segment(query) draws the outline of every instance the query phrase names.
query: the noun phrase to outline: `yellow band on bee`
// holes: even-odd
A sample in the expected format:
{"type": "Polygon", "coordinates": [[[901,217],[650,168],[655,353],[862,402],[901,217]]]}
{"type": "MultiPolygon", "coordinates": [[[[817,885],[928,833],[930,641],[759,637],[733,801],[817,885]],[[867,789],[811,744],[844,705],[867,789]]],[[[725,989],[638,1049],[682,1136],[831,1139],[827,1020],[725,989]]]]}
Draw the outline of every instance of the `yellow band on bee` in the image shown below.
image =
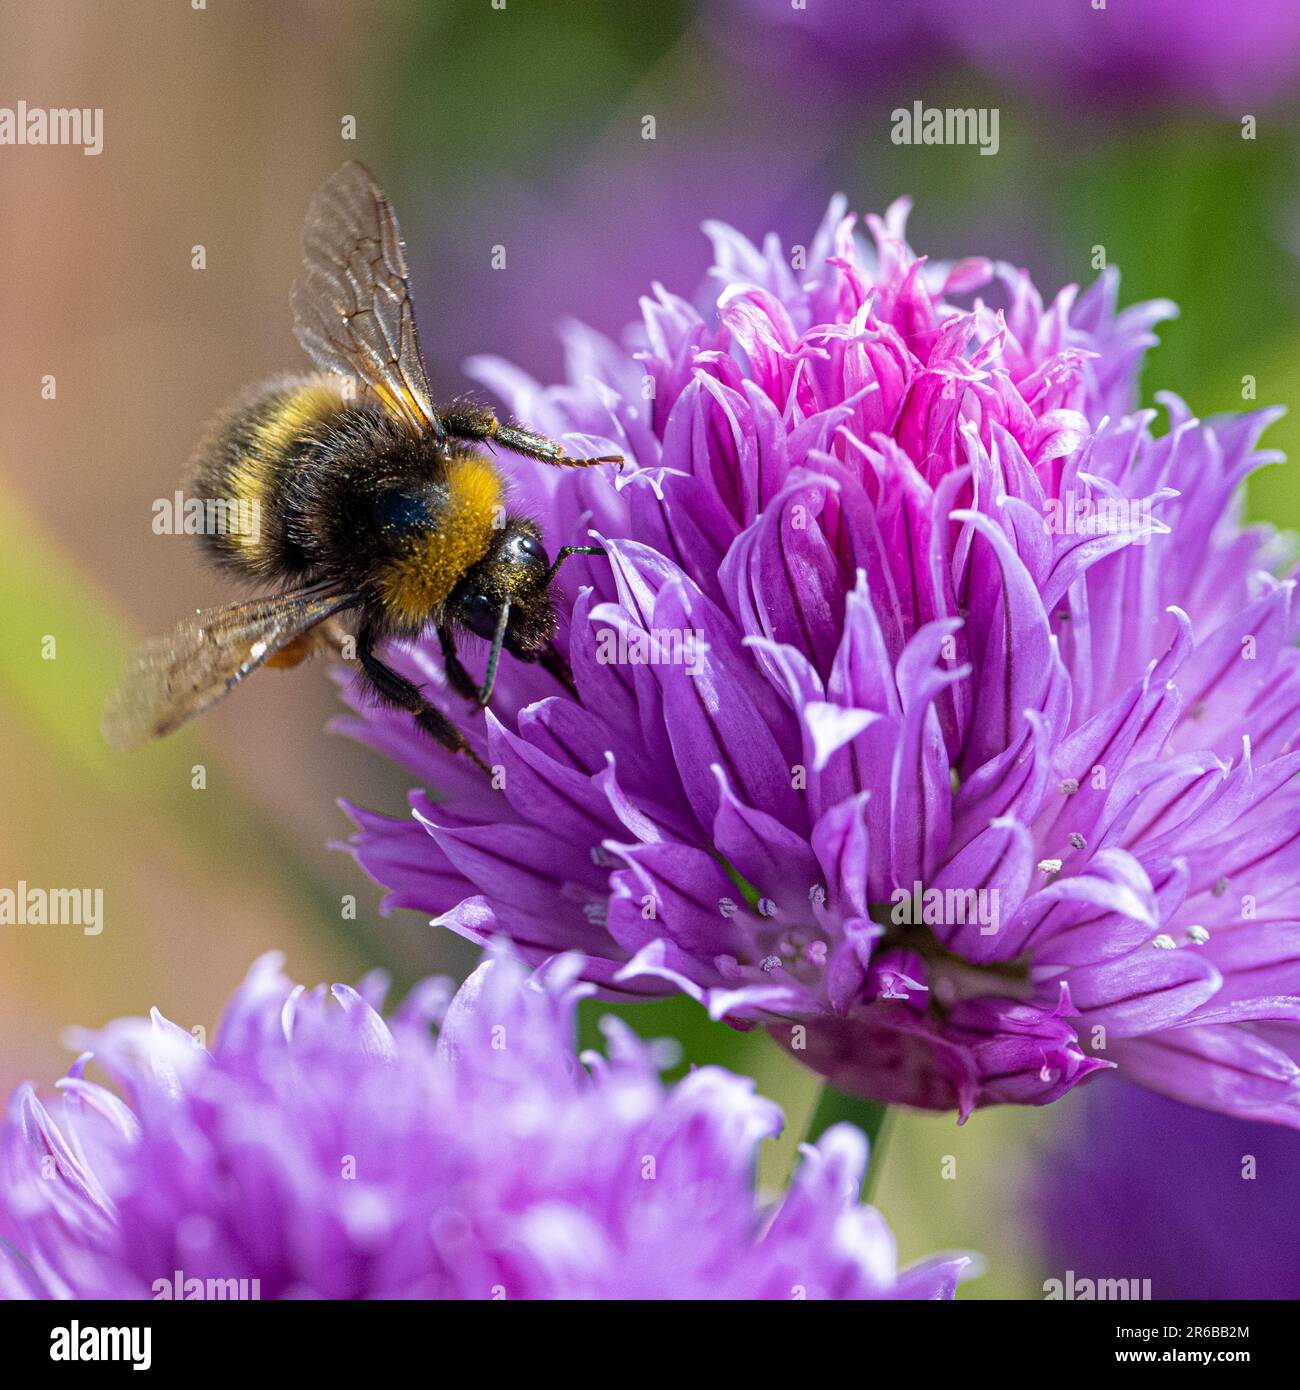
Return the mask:
{"type": "MultiPolygon", "coordinates": [[[[267,403],[267,414],[252,429],[250,447],[229,470],[226,484],[231,495],[236,501],[262,504],[273,485],[286,454],[315,425],[337,413],[342,403],[342,396],[336,387],[322,380],[306,383],[267,403]]],[[[254,532],[236,537],[241,548],[257,548],[261,537],[254,532]]]]}
{"type": "Polygon", "coordinates": [[[379,579],[386,606],[394,617],[413,627],[422,625],[434,608],[444,603],[469,568],[489,552],[494,531],[501,525],[502,481],[490,461],[480,455],[471,455],[451,463],[448,476],[449,495],[436,529],[413,536],[410,547],[381,571],[379,579]]]}

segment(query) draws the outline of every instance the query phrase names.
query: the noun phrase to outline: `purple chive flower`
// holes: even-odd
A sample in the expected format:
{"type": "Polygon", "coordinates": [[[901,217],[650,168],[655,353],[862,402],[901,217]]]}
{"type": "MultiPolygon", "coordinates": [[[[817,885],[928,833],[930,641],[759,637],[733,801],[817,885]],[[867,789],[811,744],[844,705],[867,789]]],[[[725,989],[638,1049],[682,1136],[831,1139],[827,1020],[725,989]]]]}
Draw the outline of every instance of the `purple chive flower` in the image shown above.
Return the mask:
{"type": "MultiPolygon", "coordinates": [[[[358,811],[357,857],[399,906],[420,909],[475,942],[507,934],[530,961],[575,948],[605,994],[638,997],[682,990],[738,1028],[760,1024],[836,1085],[879,1100],[939,1109],[1053,1101],[1098,1069],[1114,1067],[1160,1092],[1213,1109],[1300,1126],[1300,662],[1293,578],[1277,579],[1273,538],[1237,518],[1239,484],[1272,455],[1255,449],[1269,412],[1198,421],[1175,396],[1160,396],[1166,419],[1135,407],[1137,370],[1166,302],[1118,310],[1116,273],[1045,303],[1025,273],[980,258],[942,266],[916,259],[904,240],[905,203],[869,223],[875,249],[860,242],[838,199],[807,248],[755,247],[726,227],[711,226],[717,268],[698,308],[656,286],[624,348],[576,328],[568,334],[569,384],[545,389],[500,360],[477,359],[472,371],[528,421],[593,453],[623,451],[627,470],[562,474],[521,463],[514,472],[552,547],[597,536],[608,552],[562,571],[562,633],[578,697],[535,666],[503,661],[492,709],[480,718],[442,694],[496,777],[441,753],[394,713],[368,709],[347,727],[407,765],[446,800],[415,793],[409,821],[358,811]]],[[[433,640],[396,655],[404,670],[434,690],[443,678],[433,640]]]]}
{"type": "Polygon", "coordinates": [[[1300,1159],[1300,1136],[1282,1128],[1260,1126],[1153,1096],[1138,1087],[1121,1084],[1092,1088],[1037,1167],[1030,1200],[1038,1215],[1049,1276],[1065,1283],[1069,1270],[1079,1279],[1148,1279],[1155,1299],[1294,1299],[1300,1296],[1300,1270],[1295,1259],[1295,1234],[1300,1217],[1300,1198],[1295,1179],[1300,1159]]]}
{"type": "Polygon", "coordinates": [[[836,1126],[805,1151],[788,1193],[770,1212],[755,1205],[756,1147],[780,1130],[780,1111],[746,1080],[707,1066],[668,1089],[659,1080],[656,1050],[607,1020],[608,1057],[575,1058],[576,961],[560,958],[534,979],[508,954],[483,963],[450,1004],[435,1043],[427,1027],[447,993],[430,981],[386,1024],[379,1014],[383,983],[306,992],[287,981],[274,954],[258,960],[230,1005],[212,1053],[160,1015],[119,1021],[86,1040],[122,1095],[86,1080],[84,1055],[63,1082],[58,1106],[47,1108],[27,1086],[14,1096],[0,1146],[0,1295],[13,1297],[824,1298],[948,1298],[967,1259],[943,1258],[898,1273],[892,1236],[879,1214],[856,1200],[867,1156],[865,1139],[850,1125],[836,1126]]]}

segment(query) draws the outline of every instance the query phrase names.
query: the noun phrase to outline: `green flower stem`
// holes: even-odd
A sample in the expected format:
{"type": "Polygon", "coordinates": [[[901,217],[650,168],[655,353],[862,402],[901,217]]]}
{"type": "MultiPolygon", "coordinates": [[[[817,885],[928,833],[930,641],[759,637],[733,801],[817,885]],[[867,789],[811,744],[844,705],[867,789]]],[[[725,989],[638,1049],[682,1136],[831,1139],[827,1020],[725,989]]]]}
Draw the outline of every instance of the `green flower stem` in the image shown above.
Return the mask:
{"type": "Polygon", "coordinates": [[[834,1123],[850,1122],[866,1134],[870,1148],[869,1164],[862,1191],[863,1200],[869,1200],[882,1172],[889,1113],[888,1105],[848,1094],[828,1084],[823,1087],[806,1134],[806,1142],[816,1142],[834,1123]]]}

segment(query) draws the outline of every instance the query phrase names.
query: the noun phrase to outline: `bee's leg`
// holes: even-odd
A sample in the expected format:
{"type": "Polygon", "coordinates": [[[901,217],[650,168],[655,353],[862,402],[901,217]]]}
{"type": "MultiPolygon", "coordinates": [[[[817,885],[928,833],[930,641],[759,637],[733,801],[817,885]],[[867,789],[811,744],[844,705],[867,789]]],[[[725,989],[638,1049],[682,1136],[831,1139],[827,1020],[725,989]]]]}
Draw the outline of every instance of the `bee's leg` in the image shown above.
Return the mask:
{"type": "Polygon", "coordinates": [[[442,626],[437,629],[443,657],[444,669],[452,688],[465,699],[477,701],[478,687],[461,662],[456,652],[454,635],[448,627],[442,626]]]}
{"type": "Polygon", "coordinates": [[[446,625],[437,629],[444,660],[444,669],[453,688],[465,698],[474,701],[479,707],[486,707],[490,701],[504,643],[512,603],[507,599],[498,615],[497,623],[483,684],[477,686],[456,655],[454,634],[446,625]]]}
{"type": "MultiPolygon", "coordinates": [[[[568,661],[553,643],[549,643],[539,660],[544,669],[551,673],[569,693],[578,699],[578,693],[568,661]]],[[[559,550],[545,580],[548,589],[557,571],[566,559],[574,555],[604,556],[606,552],[599,545],[566,545],[559,550]]]]}
{"type": "Polygon", "coordinates": [[[447,628],[439,628],[438,633],[444,657],[444,668],[454,688],[466,698],[472,700],[481,708],[487,706],[490,701],[504,643],[512,602],[507,598],[499,612],[484,679],[482,686],[476,686],[472,678],[459,661],[454,650],[454,638],[447,628]]]}
{"type": "Polygon", "coordinates": [[[448,717],[424,700],[418,687],[382,662],[373,652],[373,638],[364,633],[359,637],[357,656],[363,671],[375,693],[385,702],[410,713],[419,727],[442,746],[453,752],[462,752],[483,771],[490,776],[490,770],[470,747],[464,735],[448,717]]]}
{"type": "Polygon", "coordinates": [[[593,458],[574,458],[568,455],[562,445],[546,436],[501,421],[489,410],[459,403],[446,407],[438,407],[437,415],[448,434],[462,439],[494,441],[518,453],[557,467],[585,467],[605,463],[616,463],[621,467],[624,461],[621,455],[605,456],[593,458]]]}

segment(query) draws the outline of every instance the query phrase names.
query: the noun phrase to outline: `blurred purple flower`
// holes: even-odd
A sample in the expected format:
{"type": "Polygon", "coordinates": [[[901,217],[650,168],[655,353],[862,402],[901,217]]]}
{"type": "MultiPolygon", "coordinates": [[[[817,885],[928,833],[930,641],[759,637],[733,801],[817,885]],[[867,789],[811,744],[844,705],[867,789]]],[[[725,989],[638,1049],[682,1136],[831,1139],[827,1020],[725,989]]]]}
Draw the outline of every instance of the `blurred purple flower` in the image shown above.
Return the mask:
{"type": "Polygon", "coordinates": [[[994,12],[965,0],[912,0],[873,8],[869,18],[860,0],[813,0],[799,8],[784,0],[720,0],[708,25],[721,47],[756,66],[790,75],[793,68],[817,76],[809,90],[833,89],[866,103],[899,99],[901,88],[944,64],[972,63],[1018,89],[1027,87],[1056,102],[1085,99],[1119,107],[1167,102],[1224,107],[1247,112],[1295,95],[1300,77],[1300,8],[1291,0],[1253,0],[1247,5],[1224,4],[1222,0],[1116,0],[1100,9],[1083,0],[1003,0],[994,12]]]}
{"type": "Polygon", "coordinates": [[[1034,1198],[1052,1277],[1064,1281],[1069,1270],[1079,1279],[1149,1279],[1154,1299],[1279,1299],[1300,1297],[1300,1271],[1295,1260],[1295,1234],[1300,1207],[1295,1178],[1300,1159],[1300,1137],[1284,1129],[1257,1125],[1195,1109],[1124,1084],[1092,1088],[1037,1169],[1034,1198]]]}
{"type": "Polygon", "coordinates": [[[439,287],[438,318],[453,317],[462,329],[455,335],[439,334],[430,323],[426,353],[443,353],[440,374],[453,379],[463,354],[453,342],[492,342],[501,324],[508,324],[512,354],[542,372],[563,370],[555,326],[574,319],[610,333],[622,328],[629,308],[653,277],[675,285],[697,285],[708,269],[708,247],[702,236],[678,237],[665,244],[663,226],[698,227],[706,217],[722,217],[735,226],[804,225],[821,213],[826,183],[818,171],[844,133],[834,124],[819,130],[755,129],[753,123],[691,131],[676,140],[637,141],[632,156],[621,146],[597,145],[576,162],[566,145],[562,167],[549,170],[536,186],[499,182],[454,215],[455,232],[427,238],[441,249],[430,256],[416,283],[439,287]],[[499,245],[508,252],[508,270],[495,269],[481,248],[499,245]]]}
{"type": "Polygon", "coordinates": [[[468,731],[495,780],[433,747],[399,714],[369,709],[346,725],[447,794],[439,805],[417,792],[407,822],[356,810],[358,858],[398,905],[427,912],[474,942],[508,934],[531,961],[576,948],[605,992],[635,997],[682,990],[737,1027],[760,1023],[837,1086],[885,1101],[961,1111],[996,1102],[1045,1104],[1107,1065],[1193,1104],[1300,1125],[1300,752],[1300,668],[1292,581],[1273,578],[1269,536],[1236,521],[1237,488],[1250,469],[1277,457],[1254,449],[1269,413],[1200,421],[1167,395],[1168,432],[1153,435],[1154,411],[1135,411],[1136,375],[1164,302],[1116,311],[1116,273],[1044,305],[1027,275],[982,259],[942,266],[918,262],[904,241],[905,205],[871,222],[875,251],[858,242],[838,200],[807,249],[759,248],[714,225],[716,312],[705,315],[658,287],[625,350],[578,328],[567,334],[570,385],[545,389],[498,360],[477,360],[473,371],[526,420],[590,453],[620,449],[632,463],[621,477],[519,466],[515,476],[553,546],[599,535],[609,558],[575,559],[561,576],[576,700],[536,666],[503,662],[492,711],[478,721],[445,692],[434,641],[393,655],[468,731]],[[958,302],[990,285],[1005,307],[958,302]]]}
{"type": "Polygon", "coordinates": [[[212,1054],[162,1016],[121,1020],[86,1040],[126,1098],[84,1079],[85,1055],[73,1066],[53,1112],[24,1086],[12,1102],[0,1152],[0,1290],[5,1296],[147,1298],[157,1296],[505,1298],[948,1298],[967,1260],[947,1257],[898,1273],[892,1236],[878,1212],[857,1202],[867,1143],[851,1125],[836,1126],[805,1151],[790,1190],[772,1212],[755,1206],[756,1147],[781,1129],[780,1111],[743,1079],[707,1066],[668,1089],[659,1080],[655,1049],[607,1019],[608,1058],[573,1055],[577,963],[559,958],[534,980],[508,955],[483,963],[453,1000],[434,1043],[427,1024],[447,1000],[440,982],[426,982],[387,1025],[379,1016],[383,984],[295,990],[272,954],[257,962],[230,1005],[212,1054]]]}
{"type": "Polygon", "coordinates": [[[953,57],[946,31],[949,1],[874,5],[869,15],[861,0],[811,0],[797,9],[789,0],[718,0],[704,11],[703,27],[722,51],[782,82],[804,77],[803,93],[823,100],[841,95],[876,105],[897,95],[901,88],[953,57]]]}
{"type": "Polygon", "coordinates": [[[1253,0],[1247,5],[1224,4],[1221,0],[1116,0],[1101,9],[1086,2],[1025,0],[999,6],[996,21],[960,0],[939,0],[949,34],[968,57],[1012,84],[1031,86],[1050,99],[1085,98],[1124,106],[1162,102],[1216,106],[1246,113],[1295,96],[1300,79],[1300,7],[1291,0],[1253,0]]]}

